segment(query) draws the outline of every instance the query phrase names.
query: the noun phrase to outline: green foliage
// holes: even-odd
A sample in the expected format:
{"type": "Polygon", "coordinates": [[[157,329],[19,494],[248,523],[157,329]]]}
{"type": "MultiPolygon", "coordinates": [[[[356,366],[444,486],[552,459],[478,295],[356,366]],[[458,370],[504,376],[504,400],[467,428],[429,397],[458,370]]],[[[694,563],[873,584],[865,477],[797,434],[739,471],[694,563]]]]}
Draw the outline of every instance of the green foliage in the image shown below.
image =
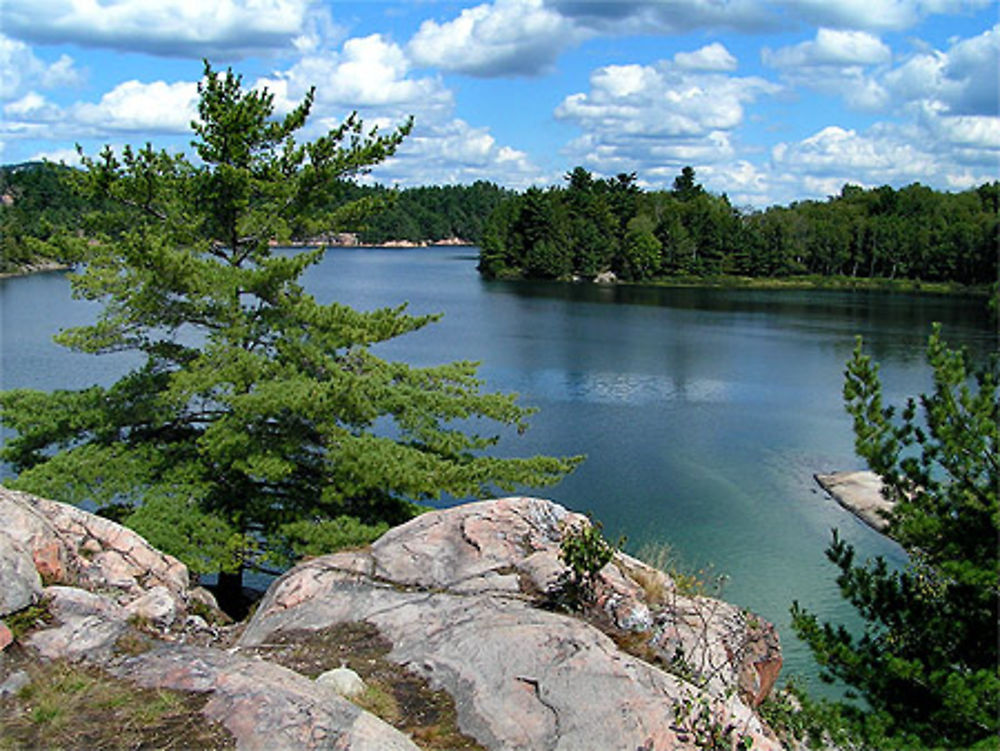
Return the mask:
{"type": "Polygon", "coordinates": [[[37,626],[53,621],[53,616],[49,608],[49,600],[44,599],[39,602],[14,613],[4,616],[4,622],[9,629],[14,640],[18,640],[28,632],[37,626]]]}
{"type": "Polygon", "coordinates": [[[73,193],[69,184],[69,168],[44,162],[0,167],[0,194],[4,199],[0,206],[0,272],[16,271],[25,265],[47,260],[61,260],[55,250],[46,243],[58,232],[79,227],[85,201],[73,193]]]}
{"type": "Polygon", "coordinates": [[[733,723],[723,724],[716,711],[723,708],[717,703],[715,707],[707,695],[703,694],[696,699],[686,695],[680,698],[672,707],[674,721],[672,726],[676,733],[680,742],[693,744],[695,748],[711,751],[750,751],[753,746],[753,738],[733,723]]]}
{"type": "Polygon", "coordinates": [[[374,356],[371,346],[431,324],[436,316],[409,316],[403,306],[361,313],[341,304],[320,305],[297,281],[304,271],[321,260],[323,249],[294,253],[272,249],[301,228],[332,227],[370,207],[368,199],[332,205],[325,192],[392,154],[410,130],[410,122],[387,134],[367,130],[353,114],[320,138],[300,144],[294,136],[307,120],[314,93],[288,114],[275,119],[270,92],[245,90],[234,72],[217,73],[206,63],[193,142],[199,163],[146,146],[82,158],[85,170],[73,173],[76,188],[93,209],[82,219],[86,233],[66,232],[51,242],[82,263],[82,272],[71,277],[75,296],[105,303],[97,323],[63,332],[57,340],[72,349],[97,354],[131,349],[145,356],[142,365],[110,386],[51,393],[23,390],[0,393],[0,420],[16,432],[0,453],[19,472],[16,487],[73,502],[88,500],[109,510],[199,572],[214,571],[236,575],[316,544],[330,545],[412,517],[416,504],[446,494],[461,497],[556,482],[578,459],[490,457],[504,426],[524,431],[531,411],[516,404],[516,395],[482,392],[474,363],[460,361],[422,369],[374,356]],[[307,535],[303,522],[317,523],[307,535]]]}
{"type": "Polygon", "coordinates": [[[292,554],[288,557],[292,560],[307,556],[321,555],[343,549],[368,545],[389,530],[389,525],[383,522],[375,524],[365,524],[351,516],[340,516],[333,519],[301,520],[287,524],[281,529],[281,533],[286,539],[286,547],[292,554]]]}
{"type": "Polygon", "coordinates": [[[550,593],[553,599],[565,604],[571,609],[578,610],[591,602],[594,596],[596,579],[600,571],[612,558],[616,549],[623,544],[624,540],[620,541],[618,546],[612,545],[603,538],[601,522],[591,521],[586,524],[582,524],[564,529],[560,547],[560,558],[568,567],[568,576],[564,576],[556,585],[554,593],[550,593]]]}
{"type": "Polygon", "coordinates": [[[998,672],[997,616],[1000,594],[997,541],[1000,528],[997,479],[1000,474],[1000,407],[996,396],[1000,370],[996,356],[975,369],[964,352],[947,349],[936,326],[926,353],[934,374],[934,391],[908,401],[901,412],[884,405],[877,367],[862,353],[860,341],[848,366],[844,391],[847,408],[853,417],[857,451],[885,481],[884,495],[895,502],[888,533],[909,552],[906,568],[893,571],[882,558],[856,565],[854,549],[835,534],[827,555],[840,571],[837,584],[865,621],[864,633],[857,638],[844,628],[824,623],[795,604],[792,625],[809,645],[824,671],[858,690],[872,710],[866,714],[846,704],[843,713],[869,743],[883,747],[951,746],[968,747],[997,738],[1000,679],[998,672]]]}
{"type": "Polygon", "coordinates": [[[545,191],[534,189],[501,203],[490,217],[483,238],[480,271],[488,277],[520,276],[554,278],[576,275],[591,278],[610,268],[626,280],[641,281],[658,277],[739,275],[761,277],[833,276],[919,280],[983,286],[997,280],[997,249],[1000,236],[1000,181],[958,194],[939,193],[917,183],[897,191],[887,186],[871,190],[846,185],[841,195],[825,201],[805,201],[761,211],[737,211],[725,195],[712,195],[697,183],[694,169],[685,166],[670,191],[640,192],[634,174],[599,180],[579,166],[566,176],[567,187],[545,191]],[[544,217],[545,243],[541,245],[524,234],[524,211],[530,203],[533,217],[544,217]]]}

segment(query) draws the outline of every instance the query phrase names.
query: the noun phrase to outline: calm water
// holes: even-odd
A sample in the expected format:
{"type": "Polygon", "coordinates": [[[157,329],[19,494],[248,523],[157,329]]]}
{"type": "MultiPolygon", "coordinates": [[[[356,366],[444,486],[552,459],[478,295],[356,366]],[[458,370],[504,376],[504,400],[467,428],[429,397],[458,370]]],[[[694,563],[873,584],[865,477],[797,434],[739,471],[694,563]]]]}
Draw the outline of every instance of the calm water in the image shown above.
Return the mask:
{"type": "MultiPolygon", "coordinates": [[[[724,597],[774,620],[783,636],[787,674],[814,675],[810,656],[790,635],[788,609],[794,598],[827,617],[849,618],[823,554],[834,526],[866,556],[883,554],[899,564],[901,551],[816,491],[812,473],[863,467],[853,453],[851,427],[841,401],[842,371],[859,333],[881,364],[887,394],[893,401],[930,387],[923,352],[931,321],[942,321],[947,339],[984,354],[998,346],[981,301],[882,293],[608,288],[591,285],[483,282],[475,272],[475,249],[426,250],[334,250],[306,276],[306,285],[322,302],[336,300],[366,309],[408,301],[414,313],[444,312],[441,323],[381,346],[380,355],[421,365],[458,359],[478,360],[489,389],[520,392],[523,403],[540,408],[527,435],[505,437],[500,449],[507,454],[587,454],[587,461],[560,485],[536,492],[602,520],[609,537],[625,534],[632,552],[648,541],[668,541],[686,565],[728,575],[724,597]]],[[[0,281],[0,386],[52,389],[110,382],[133,362],[128,355],[93,357],[68,353],[48,340],[61,327],[93,318],[95,306],[71,299],[62,273],[0,281]]]]}

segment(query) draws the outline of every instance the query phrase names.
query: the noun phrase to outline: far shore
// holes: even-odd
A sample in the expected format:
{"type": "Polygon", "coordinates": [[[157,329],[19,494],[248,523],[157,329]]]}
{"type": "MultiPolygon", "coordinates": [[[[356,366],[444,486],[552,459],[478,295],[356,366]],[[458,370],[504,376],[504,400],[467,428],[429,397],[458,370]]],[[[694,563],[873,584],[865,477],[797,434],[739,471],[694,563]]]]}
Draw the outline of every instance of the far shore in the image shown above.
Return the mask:
{"type": "Polygon", "coordinates": [[[288,241],[284,242],[272,241],[271,245],[275,247],[316,247],[323,246],[328,247],[365,249],[382,248],[415,249],[431,247],[473,247],[476,243],[457,237],[452,237],[435,240],[423,240],[419,241],[403,240],[388,240],[376,243],[361,242],[354,233],[341,233],[336,235],[305,240],[288,241]]]}
{"type": "Polygon", "coordinates": [[[24,276],[37,273],[68,270],[72,267],[67,264],[55,261],[37,261],[21,267],[14,271],[4,272],[0,272],[0,279],[24,276]]]}

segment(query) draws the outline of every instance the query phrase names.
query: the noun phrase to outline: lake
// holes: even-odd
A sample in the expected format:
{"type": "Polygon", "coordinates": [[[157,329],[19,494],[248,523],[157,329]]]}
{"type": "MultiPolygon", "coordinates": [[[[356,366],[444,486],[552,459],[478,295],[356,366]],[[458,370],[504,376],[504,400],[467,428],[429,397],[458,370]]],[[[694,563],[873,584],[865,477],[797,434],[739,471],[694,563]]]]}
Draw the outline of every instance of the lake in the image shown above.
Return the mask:
{"type": "MultiPolygon", "coordinates": [[[[441,322],[378,347],[379,355],[424,366],[457,359],[478,360],[488,389],[519,392],[524,404],[540,408],[525,436],[505,435],[499,450],[506,455],[586,453],[586,463],[556,487],[532,491],[602,520],[608,538],[626,535],[631,553],[650,542],[668,542],[686,567],[728,576],[722,596],[777,623],[785,649],[785,675],[815,676],[811,656],[789,633],[789,606],[795,599],[827,618],[849,619],[852,612],[841,599],[824,552],[833,526],[865,556],[883,555],[898,565],[905,559],[897,546],[866,527],[818,491],[813,473],[864,467],[854,454],[850,419],[841,405],[842,373],[858,333],[864,336],[868,351],[880,362],[887,397],[894,402],[930,388],[930,373],[922,356],[932,321],[942,322],[946,340],[984,355],[999,345],[982,300],[876,292],[683,289],[481,280],[476,271],[476,248],[437,248],[421,250],[334,249],[304,277],[306,286],[322,303],[335,300],[364,309],[409,302],[412,313],[443,312],[441,322]]],[[[96,306],[71,299],[65,274],[49,273],[0,281],[0,386],[51,389],[110,383],[136,361],[127,354],[94,357],[67,352],[49,341],[59,328],[92,320],[96,306]]]]}

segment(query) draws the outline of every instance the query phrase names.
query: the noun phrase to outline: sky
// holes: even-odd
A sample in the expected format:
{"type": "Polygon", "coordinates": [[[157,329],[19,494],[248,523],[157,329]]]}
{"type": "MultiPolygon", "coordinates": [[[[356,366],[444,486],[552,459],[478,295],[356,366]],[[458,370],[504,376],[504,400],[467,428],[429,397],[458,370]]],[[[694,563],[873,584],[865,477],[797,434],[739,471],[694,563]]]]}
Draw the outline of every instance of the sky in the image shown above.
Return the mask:
{"type": "Polygon", "coordinates": [[[900,187],[917,182],[943,190],[961,190],[1000,178],[1000,4],[995,0],[498,0],[487,2],[353,0],[0,0],[0,163],[11,164],[43,158],[75,164],[77,143],[90,155],[105,145],[145,144],[189,152],[203,58],[242,74],[245,85],[271,90],[278,115],[291,109],[313,85],[317,96],[303,138],[317,137],[357,110],[367,125],[391,128],[413,115],[415,127],[396,155],[364,178],[387,185],[467,184],[483,179],[516,189],[559,184],[579,164],[601,177],[634,171],[643,188],[669,188],[683,166],[694,166],[699,182],[739,206],[758,207],[837,195],[844,184],[900,187]]]}

